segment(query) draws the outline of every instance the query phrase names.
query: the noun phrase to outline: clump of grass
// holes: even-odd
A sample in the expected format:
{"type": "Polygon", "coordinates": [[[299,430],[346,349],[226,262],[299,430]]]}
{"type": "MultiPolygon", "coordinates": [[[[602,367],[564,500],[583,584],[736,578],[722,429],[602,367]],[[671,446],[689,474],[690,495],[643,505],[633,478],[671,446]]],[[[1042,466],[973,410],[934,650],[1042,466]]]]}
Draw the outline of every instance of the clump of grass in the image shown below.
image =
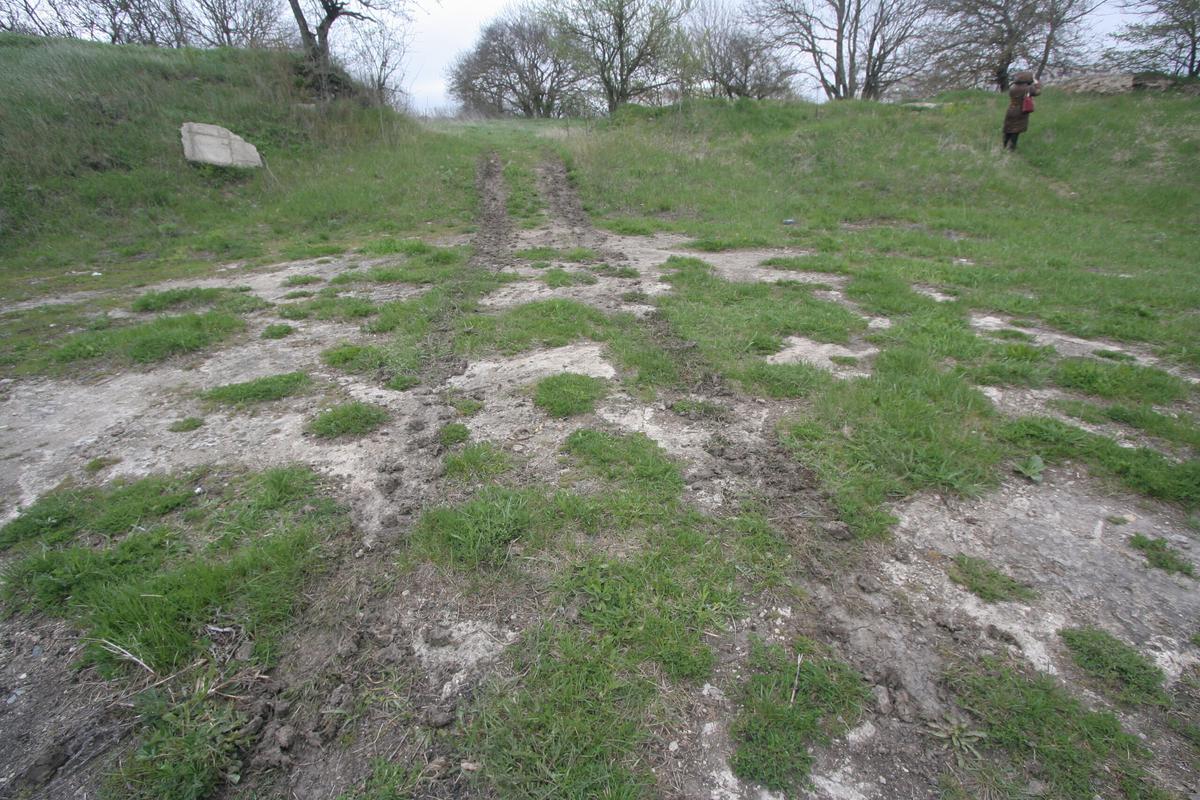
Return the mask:
{"type": "Polygon", "coordinates": [[[379,370],[386,366],[389,360],[387,355],[381,348],[370,345],[360,345],[348,343],[342,343],[334,347],[324,350],[321,354],[321,361],[330,366],[350,373],[363,373],[379,370]]]}
{"type": "Polygon", "coordinates": [[[1195,577],[1195,569],[1193,564],[1185,559],[1163,538],[1151,538],[1136,532],[1129,540],[1130,546],[1142,552],[1149,564],[1158,569],[1175,574],[1181,574],[1191,577],[1195,577]]]}
{"type": "Polygon", "coordinates": [[[1050,795],[1068,800],[1090,800],[1094,797],[1162,798],[1145,769],[1150,755],[1138,738],[1124,731],[1112,713],[1091,711],[1059,686],[1055,679],[1044,674],[1029,677],[1003,662],[987,659],[978,664],[961,667],[948,674],[947,681],[961,706],[977,719],[991,748],[1008,756],[1015,767],[1037,764],[1037,778],[1048,785],[1050,795]]]}
{"type": "Polygon", "coordinates": [[[244,328],[244,323],[238,318],[227,313],[215,312],[163,317],[139,324],[81,332],[65,338],[60,346],[51,351],[51,357],[60,364],[109,357],[121,358],[138,363],[146,363],[160,361],[175,355],[196,352],[225,339],[244,328]]]}
{"type": "Polygon", "coordinates": [[[608,480],[635,487],[642,493],[664,499],[673,499],[679,495],[684,485],[678,466],[670,460],[656,443],[643,434],[618,435],[590,429],[578,429],[568,436],[563,449],[575,456],[587,467],[608,480]]]}
{"type": "Polygon", "coordinates": [[[458,568],[470,569],[482,566],[498,566],[508,559],[510,545],[519,540],[533,538],[542,500],[535,492],[491,487],[485,489],[469,501],[459,506],[436,508],[425,512],[419,521],[415,535],[420,547],[433,558],[458,568]]]}
{"type": "Polygon", "coordinates": [[[293,275],[287,277],[281,284],[285,286],[305,286],[323,282],[324,279],[316,275],[293,275]]]}
{"type": "Polygon", "coordinates": [[[389,238],[368,242],[359,251],[366,255],[388,255],[401,254],[409,256],[415,256],[424,255],[432,252],[435,248],[418,239],[405,239],[389,238]]]}
{"type": "Polygon", "coordinates": [[[386,409],[376,405],[357,401],[351,401],[333,407],[321,413],[308,424],[307,431],[321,438],[334,438],[348,436],[362,436],[374,431],[386,423],[390,417],[386,409]]]}
{"type": "Polygon", "coordinates": [[[627,265],[616,267],[606,264],[598,264],[588,267],[592,272],[609,277],[627,279],[640,277],[640,273],[637,269],[627,265]]]}
{"type": "Polygon", "coordinates": [[[84,468],[85,472],[93,475],[102,471],[120,462],[122,458],[116,457],[109,457],[105,456],[95,458],[89,461],[84,468]]]}
{"type": "Polygon", "coordinates": [[[1077,665],[1103,685],[1105,689],[1122,702],[1134,704],[1168,705],[1169,700],[1162,687],[1165,677],[1162,670],[1135,649],[1104,631],[1092,628],[1075,628],[1058,631],[1077,665]]]}
{"type": "Polygon", "coordinates": [[[438,439],[443,447],[448,447],[465,442],[470,438],[470,432],[466,425],[459,423],[451,423],[442,427],[438,434],[438,439]]]}
{"type": "Polygon", "coordinates": [[[292,325],[284,323],[268,324],[264,329],[262,334],[262,338],[272,340],[281,339],[293,333],[295,329],[292,325]]]}
{"type": "Polygon", "coordinates": [[[135,300],[131,307],[134,312],[154,312],[183,307],[191,307],[214,304],[227,293],[220,288],[210,288],[190,287],[145,293],[135,300]]]}
{"type": "Polygon", "coordinates": [[[570,272],[558,267],[546,270],[539,278],[550,288],[562,288],[575,285],[591,285],[597,283],[596,276],[586,272],[570,272]]]}
{"type": "Polygon", "coordinates": [[[536,384],[534,391],[534,403],[552,416],[562,418],[592,412],[597,401],[604,397],[607,392],[607,383],[601,379],[575,373],[563,373],[543,379],[536,384]]]}
{"type": "Polygon", "coordinates": [[[171,423],[167,429],[172,432],[188,432],[196,430],[203,426],[204,420],[198,417],[186,417],[171,423]]]}
{"type": "Polygon", "coordinates": [[[392,763],[380,757],[372,762],[371,771],[361,791],[340,793],[335,800],[395,800],[415,796],[423,780],[426,780],[425,770],[417,765],[392,763]]]}
{"type": "Polygon", "coordinates": [[[602,341],[608,330],[608,321],[600,311],[584,304],[568,300],[548,300],[524,304],[496,315],[473,315],[460,319],[455,343],[456,349],[467,354],[493,348],[505,353],[517,353],[535,346],[559,347],[584,338],[602,341]]]}
{"type": "Polygon", "coordinates": [[[992,332],[991,335],[997,338],[1022,342],[1031,342],[1035,341],[1035,337],[1023,331],[1013,328],[1003,328],[992,332]]]}
{"type": "Polygon", "coordinates": [[[303,299],[316,296],[316,292],[308,290],[294,290],[285,293],[282,299],[291,300],[303,299]]]}
{"type": "Polygon", "coordinates": [[[285,319],[294,320],[308,319],[352,321],[372,316],[379,312],[379,308],[369,300],[354,297],[320,296],[314,299],[301,302],[285,304],[278,307],[278,314],[285,319]]]}
{"type": "Polygon", "coordinates": [[[259,378],[245,382],[225,385],[209,390],[203,394],[204,399],[216,403],[241,406],[257,403],[274,401],[300,393],[309,387],[312,381],[307,373],[298,371],[259,378]]]}
{"type": "Polygon", "coordinates": [[[729,408],[723,405],[702,399],[682,399],[674,402],[670,405],[670,409],[679,415],[693,419],[727,420],[731,418],[731,412],[729,408]]]}
{"type": "Polygon", "coordinates": [[[737,776],[763,785],[773,791],[798,792],[806,784],[814,759],[812,748],[825,743],[852,725],[860,713],[867,695],[866,687],[859,675],[815,642],[801,638],[795,644],[795,654],[777,645],[766,645],[758,639],[752,640],[748,679],[738,692],[740,710],[730,732],[736,747],[729,764],[737,776]]]}
{"type": "Polygon", "coordinates": [[[1099,349],[1092,351],[1091,355],[1096,357],[1103,358],[1115,361],[1120,361],[1127,362],[1136,361],[1135,357],[1127,353],[1108,349],[1099,349]]]}
{"type": "Polygon", "coordinates": [[[961,553],[955,556],[953,564],[947,572],[950,578],[987,602],[1008,601],[1032,601],[1037,595],[1030,587],[1018,582],[995,568],[985,559],[973,557],[961,553]]]}
{"type": "Polygon", "coordinates": [[[137,748],[119,763],[118,770],[107,779],[102,796],[126,797],[132,800],[161,800],[165,798],[202,798],[214,793],[229,777],[237,777],[241,766],[240,747],[245,743],[241,730],[247,720],[230,705],[211,702],[205,695],[213,682],[210,678],[196,687],[194,692],[181,702],[172,704],[163,694],[152,691],[139,695],[136,706],[141,720],[142,736],[137,748]]]}
{"type": "Polygon", "coordinates": [[[420,384],[420,379],[414,375],[406,374],[395,374],[384,382],[385,388],[397,391],[406,391],[420,384]]]}
{"type": "Polygon", "coordinates": [[[478,413],[484,406],[483,402],[473,397],[463,395],[453,394],[447,398],[447,402],[451,405],[458,414],[463,417],[471,417],[478,413]]]}
{"type": "Polygon", "coordinates": [[[1176,464],[1155,451],[1144,448],[1124,448],[1107,437],[1095,435],[1053,419],[1028,417],[1009,423],[1001,432],[1004,439],[1027,450],[1034,449],[1045,459],[1078,459],[1086,461],[1097,471],[1113,477],[1129,488],[1153,497],[1177,502],[1189,508],[1200,504],[1200,461],[1194,460],[1176,464]]]}
{"type": "Polygon", "coordinates": [[[1123,399],[1153,404],[1166,404],[1180,399],[1188,395],[1188,386],[1182,380],[1159,369],[1123,363],[1113,364],[1086,358],[1073,358],[1060,361],[1054,369],[1054,381],[1063,388],[1076,390],[1107,399],[1123,399]]]}
{"type": "Polygon", "coordinates": [[[55,544],[71,540],[83,531],[109,537],[126,533],[135,525],[151,522],[193,502],[195,498],[183,479],[155,476],[131,482],[116,481],[101,488],[70,488],[45,495],[0,529],[0,547],[7,547],[25,541],[36,540],[44,544],[55,544]]]}
{"type": "Polygon", "coordinates": [[[507,455],[493,444],[486,442],[481,442],[468,445],[459,452],[448,454],[445,459],[444,466],[446,476],[451,479],[465,481],[490,479],[506,472],[510,467],[510,461],[507,455]]]}

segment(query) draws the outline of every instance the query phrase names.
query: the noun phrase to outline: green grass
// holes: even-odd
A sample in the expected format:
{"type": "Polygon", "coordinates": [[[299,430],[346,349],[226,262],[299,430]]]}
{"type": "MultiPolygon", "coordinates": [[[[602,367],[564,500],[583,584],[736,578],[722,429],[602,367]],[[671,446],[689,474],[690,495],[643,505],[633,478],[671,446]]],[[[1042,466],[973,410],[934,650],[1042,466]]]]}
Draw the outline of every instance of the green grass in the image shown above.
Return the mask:
{"type": "Polygon", "coordinates": [[[401,800],[417,796],[417,791],[424,777],[424,769],[415,765],[391,763],[381,757],[372,762],[371,772],[361,790],[339,794],[335,800],[401,800]]]}
{"type": "Polygon", "coordinates": [[[485,480],[497,477],[510,469],[511,463],[507,455],[493,444],[486,442],[468,444],[461,451],[449,454],[445,457],[444,464],[445,475],[452,480],[467,481],[485,480]]]}
{"type": "Polygon", "coordinates": [[[168,426],[168,430],[172,432],[190,432],[198,429],[204,425],[204,419],[197,417],[186,417],[172,423],[168,426]]]}
{"type": "Polygon", "coordinates": [[[418,545],[432,558],[455,567],[465,569],[500,565],[508,559],[510,545],[519,540],[531,540],[545,534],[543,508],[544,500],[534,492],[488,487],[462,506],[430,509],[421,516],[415,535],[418,545]]]}
{"type": "Polygon", "coordinates": [[[867,698],[866,686],[860,676],[816,642],[802,638],[791,648],[765,644],[759,639],[752,639],[748,678],[738,691],[739,712],[730,730],[735,748],[729,764],[738,777],[764,786],[772,791],[799,792],[807,785],[814,758],[813,749],[845,731],[855,723],[867,698]]]}
{"type": "Polygon", "coordinates": [[[1151,538],[1136,532],[1129,540],[1130,546],[1142,552],[1146,559],[1148,564],[1156,568],[1172,574],[1181,574],[1190,577],[1195,577],[1195,569],[1193,564],[1183,557],[1163,538],[1151,538]]]}
{"type": "Polygon", "coordinates": [[[368,434],[384,425],[390,418],[388,411],[380,406],[357,401],[349,401],[333,407],[319,414],[306,427],[307,431],[321,438],[358,437],[368,434]]]}
{"type": "Polygon", "coordinates": [[[438,439],[443,447],[449,447],[466,442],[470,437],[470,432],[466,425],[459,423],[449,423],[441,428],[438,433],[438,439]]]}
{"type": "Polygon", "coordinates": [[[84,471],[90,475],[94,475],[118,463],[122,460],[117,457],[98,457],[89,461],[84,467],[84,471]]]}
{"type": "Polygon", "coordinates": [[[983,740],[989,760],[997,761],[1003,756],[1013,770],[1028,769],[1030,778],[1036,778],[1047,786],[1048,795],[1064,800],[1091,800],[1096,796],[1148,800],[1165,800],[1169,796],[1154,787],[1146,769],[1151,754],[1137,737],[1123,730],[1117,718],[1109,712],[1091,711],[1065,691],[1050,675],[1029,676],[1006,664],[986,660],[978,664],[959,668],[946,677],[959,705],[970,713],[987,738],[983,740]]]}
{"type": "Polygon", "coordinates": [[[1102,406],[1080,401],[1061,401],[1056,407],[1072,416],[1094,424],[1113,422],[1126,425],[1173,443],[1200,450],[1200,426],[1190,414],[1169,415],[1158,412],[1147,406],[1137,405],[1117,405],[1102,406]]]}
{"type": "Polygon", "coordinates": [[[552,288],[562,288],[575,285],[589,285],[597,283],[597,278],[589,272],[574,271],[569,272],[561,268],[552,268],[547,270],[539,278],[548,286],[552,288]]]}
{"type": "Polygon", "coordinates": [[[553,417],[563,418],[592,412],[595,408],[596,402],[604,397],[607,392],[607,383],[602,379],[574,373],[563,373],[542,379],[534,386],[534,403],[553,417]]]}
{"type": "Polygon", "coordinates": [[[199,314],[160,317],[152,321],[119,326],[101,326],[96,329],[70,335],[49,353],[51,361],[61,364],[95,361],[99,359],[109,359],[115,362],[150,363],[164,360],[173,356],[196,352],[226,340],[243,329],[245,325],[238,317],[222,312],[213,311],[199,314]]]}
{"type": "Polygon", "coordinates": [[[218,310],[234,313],[245,313],[267,307],[266,302],[250,294],[247,286],[239,290],[192,287],[145,293],[133,302],[131,309],[136,312],[158,312],[206,306],[216,306],[218,310]]]}
{"type": "Polygon", "coordinates": [[[210,402],[228,405],[241,406],[278,400],[301,393],[311,386],[313,380],[304,372],[293,372],[269,376],[245,382],[225,385],[214,388],[203,393],[202,397],[210,402]]]}
{"type": "Polygon", "coordinates": [[[670,405],[670,409],[680,415],[692,419],[729,420],[732,415],[731,410],[726,406],[711,401],[695,399],[683,399],[675,401],[670,405]]]}
{"type": "Polygon", "coordinates": [[[1189,391],[1184,381],[1155,368],[1120,363],[1113,364],[1086,358],[1077,358],[1060,361],[1054,372],[1054,380],[1061,387],[1075,390],[1107,399],[1120,399],[1153,404],[1166,404],[1186,397],[1189,391]]]}
{"type": "Polygon", "coordinates": [[[671,499],[679,495],[684,485],[678,466],[670,460],[656,443],[641,433],[620,435],[589,429],[579,429],[570,434],[564,444],[565,451],[576,457],[582,465],[605,479],[636,490],[640,493],[654,498],[671,499]]]}
{"type": "Polygon", "coordinates": [[[379,314],[379,307],[370,301],[362,298],[333,296],[320,296],[311,300],[289,303],[278,306],[278,315],[289,320],[302,320],[312,318],[323,320],[354,321],[379,314]]]}
{"type": "Polygon", "coordinates": [[[1092,628],[1062,629],[1059,634],[1077,666],[1101,684],[1106,691],[1123,703],[1136,704],[1169,705],[1169,700],[1162,686],[1166,678],[1161,669],[1135,649],[1104,631],[1092,628]]]}
{"type": "Polygon", "coordinates": [[[274,323],[266,326],[263,331],[262,338],[271,340],[282,339],[294,332],[295,328],[292,325],[284,323],[274,323]]]}
{"type": "Polygon", "coordinates": [[[1027,586],[1018,582],[994,567],[985,559],[968,556],[961,553],[955,556],[953,565],[948,568],[948,575],[954,581],[963,586],[986,602],[1009,601],[1031,602],[1037,594],[1027,586]]]}
{"type": "Polygon", "coordinates": [[[283,286],[305,286],[324,282],[324,279],[315,275],[293,275],[286,278],[282,283],[283,286]]]}

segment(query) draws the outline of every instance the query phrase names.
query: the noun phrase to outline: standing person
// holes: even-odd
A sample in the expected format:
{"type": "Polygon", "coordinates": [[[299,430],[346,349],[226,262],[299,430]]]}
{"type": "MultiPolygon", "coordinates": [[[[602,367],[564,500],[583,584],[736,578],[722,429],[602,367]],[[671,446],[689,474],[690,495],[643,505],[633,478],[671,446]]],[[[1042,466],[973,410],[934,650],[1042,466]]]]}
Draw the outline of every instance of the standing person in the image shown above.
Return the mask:
{"type": "Polygon", "coordinates": [[[1040,94],[1041,88],[1040,82],[1036,81],[1031,71],[1021,71],[1015,75],[1014,81],[1009,90],[1010,102],[1005,115],[1003,130],[1003,147],[1015,151],[1019,135],[1028,129],[1028,119],[1033,110],[1032,97],[1040,94]]]}

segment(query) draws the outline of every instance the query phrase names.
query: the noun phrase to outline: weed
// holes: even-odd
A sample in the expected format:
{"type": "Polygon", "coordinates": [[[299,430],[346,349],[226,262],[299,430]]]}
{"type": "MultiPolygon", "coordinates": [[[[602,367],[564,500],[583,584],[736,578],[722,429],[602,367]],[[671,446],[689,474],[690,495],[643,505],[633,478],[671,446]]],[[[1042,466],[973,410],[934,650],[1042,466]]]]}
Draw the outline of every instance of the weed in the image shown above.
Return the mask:
{"type": "Polygon", "coordinates": [[[196,430],[204,425],[204,419],[197,417],[186,417],[172,423],[168,426],[168,430],[172,432],[188,432],[196,430]]]}
{"type": "Polygon", "coordinates": [[[604,397],[607,392],[607,383],[601,379],[574,373],[563,373],[543,379],[537,383],[534,389],[534,403],[552,416],[562,418],[593,412],[597,401],[604,397]]]}
{"type": "Polygon", "coordinates": [[[815,642],[801,638],[794,644],[795,652],[777,645],[767,645],[756,639],[752,640],[748,667],[750,675],[738,692],[739,712],[730,732],[736,746],[729,764],[737,776],[763,785],[773,791],[798,792],[805,785],[814,760],[812,747],[825,743],[852,725],[860,713],[868,693],[860,676],[815,642]]]}
{"type": "Polygon", "coordinates": [[[1077,665],[1100,683],[1121,702],[1133,704],[1143,703],[1166,706],[1170,702],[1162,688],[1165,677],[1161,669],[1133,648],[1104,631],[1092,628],[1075,628],[1058,631],[1077,665]]]}
{"type": "Polygon", "coordinates": [[[223,340],[244,328],[244,323],[238,318],[224,312],[209,312],[202,314],[191,314],[163,317],[144,323],[77,333],[67,337],[50,355],[56,362],[67,363],[109,357],[121,358],[138,363],[161,361],[172,356],[198,351],[223,340]]]}
{"type": "Polygon", "coordinates": [[[935,721],[928,723],[927,731],[930,735],[943,741],[953,752],[960,768],[966,766],[967,756],[971,757],[976,761],[983,758],[976,747],[988,736],[984,732],[972,729],[966,721],[956,718],[949,718],[943,721],[935,721]]]}
{"type": "Polygon", "coordinates": [[[321,413],[309,423],[306,429],[311,433],[322,438],[333,438],[347,436],[363,436],[379,428],[389,420],[390,415],[384,407],[357,401],[351,401],[333,407],[321,413]]]}
{"type": "Polygon", "coordinates": [[[1136,532],[1129,540],[1130,546],[1142,552],[1146,559],[1148,564],[1158,569],[1171,573],[1195,577],[1195,570],[1193,564],[1184,558],[1162,538],[1150,538],[1136,532]]]}
{"type": "Polygon", "coordinates": [[[443,447],[450,447],[468,441],[470,434],[469,430],[466,425],[459,423],[449,423],[441,428],[438,434],[438,439],[443,447]]]}
{"type": "Polygon", "coordinates": [[[968,556],[961,553],[955,556],[953,565],[948,569],[948,574],[951,579],[987,602],[1006,601],[1020,601],[1029,602],[1036,598],[1035,592],[1029,587],[1018,582],[995,568],[984,559],[968,556]]]}
{"type": "Polygon", "coordinates": [[[274,401],[297,394],[307,389],[313,381],[305,372],[292,372],[260,378],[245,382],[225,385],[209,390],[203,394],[204,399],[216,403],[240,406],[256,403],[274,401]]]}
{"type": "Polygon", "coordinates": [[[510,460],[504,452],[490,443],[483,442],[466,445],[460,452],[448,454],[444,462],[445,473],[448,478],[463,481],[475,481],[493,478],[507,471],[510,467],[510,460]]]}
{"type": "Polygon", "coordinates": [[[1044,460],[1037,454],[1032,454],[1022,461],[1018,462],[1014,465],[1014,471],[1023,476],[1035,484],[1041,484],[1044,479],[1044,472],[1046,468],[1044,460]]]}
{"type": "Polygon", "coordinates": [[[262,338],[267,339],[281,339],[293,333],[295,329],[292,325],[284,323],[268,324],[264,329],[262,334],[262,338]]]}

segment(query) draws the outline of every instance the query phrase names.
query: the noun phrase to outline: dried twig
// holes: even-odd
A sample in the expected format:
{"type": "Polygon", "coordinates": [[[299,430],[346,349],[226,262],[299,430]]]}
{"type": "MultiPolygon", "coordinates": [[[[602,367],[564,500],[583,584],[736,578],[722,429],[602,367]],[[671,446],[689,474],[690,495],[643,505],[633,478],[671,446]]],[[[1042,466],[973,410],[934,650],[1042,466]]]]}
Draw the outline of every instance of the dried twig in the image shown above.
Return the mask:
{"type": "Polygon", "coordinates": [[[803,653],[797,653],[796,669],[792,687],[789,705],[794,705],[794,703],[798,689],[798,685],[803,657],[803,653]]]}

